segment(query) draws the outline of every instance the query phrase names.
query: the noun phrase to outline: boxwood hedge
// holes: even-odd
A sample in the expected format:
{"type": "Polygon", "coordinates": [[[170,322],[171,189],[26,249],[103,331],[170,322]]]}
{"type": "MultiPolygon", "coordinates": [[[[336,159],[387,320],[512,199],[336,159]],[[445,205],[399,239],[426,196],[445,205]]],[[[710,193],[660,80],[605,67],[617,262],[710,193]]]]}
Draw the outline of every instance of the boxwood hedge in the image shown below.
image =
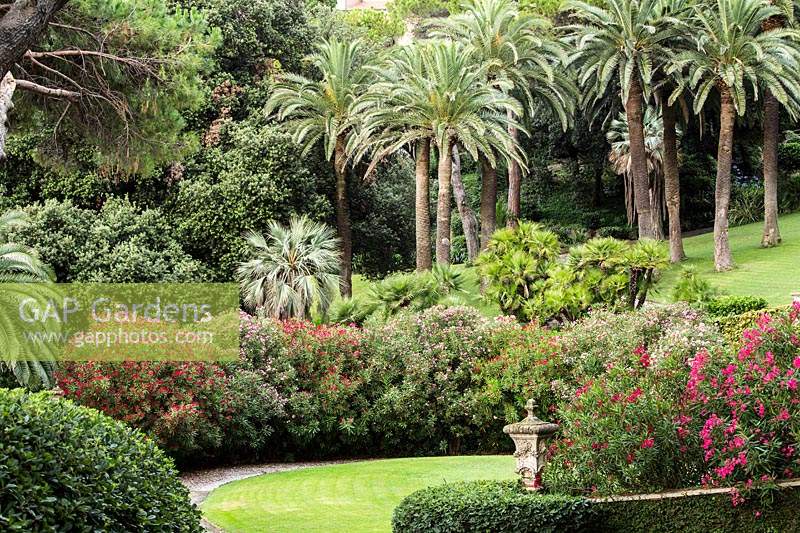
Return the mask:
{"type": "Polygon", "coordinates": [[[516,533],[576,532],[591,531],[590,525],[594,522],[594,512],[589,501],[581,497],[542,495],[531,496],[518,482],[499,482],[480,481],[449,484],[427,488],[416,492],[405,498],[395,510],[393,517],[393,530],[397,532],[439,533],[512,531],[516,533]]]}
{"type": "Polygon", "coordinates": [[[190,503],[187,490],[179,481],[172,461],[149,439],[142,434],[92,409],[81,407],[47,393],[32,393],[19,389],[0,389],[0,531],[201,531],[199,511],[190,503]]]}
{"type": "Polygon", "coordinates": [[[393,530],[398,533],[415,532],[459,533],[512,531],[516,533],[568,531],[573,532],[589,531],[603,533],[731,533],[800,531],[800,489],[774,490],[764,494],[751,493],[747,502],[734,507],[729,493],[721,493],[647,500],[601,501],[578,497],[529,493],[517,482],[499,482],[481,481],[435,486],[416,492],[405,498],[395,510],[393,518],[393,530]]]}

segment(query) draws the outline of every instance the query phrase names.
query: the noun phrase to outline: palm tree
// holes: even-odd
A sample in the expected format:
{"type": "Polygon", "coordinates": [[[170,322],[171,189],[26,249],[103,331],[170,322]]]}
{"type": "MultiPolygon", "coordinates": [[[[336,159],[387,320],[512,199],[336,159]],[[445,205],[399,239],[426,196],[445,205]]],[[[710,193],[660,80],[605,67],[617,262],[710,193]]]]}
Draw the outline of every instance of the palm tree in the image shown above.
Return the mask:
{"type": "MultiPolygon", "coordinates": [[[[665,212],[664,193],[664,165],[665,153],[663,139],[663,123],[655,108],[648,106],[644,114],[644,131],[647,171],[649,178],[649,191],[653,214],[654,222],[659,229],[665,212]]],[[[635,210],[633,199],[633,188],[631,172],[632,162],[630,146],[630,137],[626,113],[620,113],[619,117],[611,122],[606,136],[611,146],[609,157],[612,167],[617,174],[624,176],[626,205],[628,220],[633,221],[635,210]]]]}
{"type": "Polygon", "coordinates": [[[332,161],[336,177],[335,195],[336,227],[341,242],[340,291],[344,297],[352,294],[352,238],[348,192],[347,161],[348,146],[353,136],[355,120],[352,107],[357,97],[368,85],[370,71],[363,66],[364,53],[359,41],[345,43],[333,39],[319,43],[316,54],[310,56],[310,61],[321,75],[321,81],[311,80],[299,75],[288,73],[275,85],[274,91],[266,105],[267,115],[278,109],[278,120],[290,119],[286,126],[294,131],[295,141],[303,146],[302,155],[306,155],[321,141],[327,159],[332,161]]]}
{"type": "MultiPolygon", "coordinates": [[[[767,87],[764,91],[763,102],[763,140],[762,155],[764,186],[764,229],[761,242],[762,247],[770,247],[778,245],[781,241],[781,237],[778,224],[778,147],[780,132],[780,104],[767,87]]],[[[771,3],[780,9],[781,13],[761,22],[761,30],[766,32],[789,25],[793,20],[794,3],[778,0],[771,3]]]]}
{"type": "MultiPolygon", "coordinates": [[[[390,57],[387,65],[380,65],[381,80],[371,86],[355,109],[362,114],[362,131],[360,144],[370,146],[378,159],[409,144],[424,148],[425,143],[433,142],[438,150],[438,183],[436,257],[438,264],[450,264],[450,235],[452,147],[456,144],[476,160],[483,156],[495,167],[499,157],[524,163],[524,156],[508,132],[508,126],[519,126],[507,113],[518,116],[522,110],[519,102],[507,94],[507,83],[500,84],[502,88],[486,83],[491,63],[477,61],[472,51],[458,43],[434,41],[403,47],[390,57]]],[[[427,189],[427,166],[417,158],[417,205],[427,189]]],[[[418,231],[421,217],[418,213],[418,231]]],[[[418,254],[420,245],[418,233],[418,254]]]]}
{"type": "Polygon", "coordinates": [[[662,0],[606,0],[605,7],[597,7],[583,2],[572,0],[565,4],[571,18],[576,19],[576,24],[565,26],[569,40],[576,48],[571,60],[577,69],[580,81],[586,92],[585,99],[601,100],[608,90],[613,79],[619,79],[622,99],[629,124],[631,160],[630,170],[640,238],[657,237],[658,231],[652,215],[653,207],[650,201],[644,131],[643,105],[651,84],[655,65],[670,53],[668,42],[681,32],[679,21],[664,12],[661,5],[662,0]]]}
{"type": "Polygon", "coordinates": [[[291,218],[288,228],[274,221],[269,224],[269,233],[267,237],[252,231],[245,236],[253,257],[237,267],[237,277],[240,283],[244,302],[250,309],[258,310],[277,319],[296,318],[302,319],[307,318],[313,305],[324,313],[335,296],[337,289],[337,282],[340,257],[339,242],[331,228],[321,223],[313,222],[304,216],[291,218]]]}
{"type": "Polygon", "coordinates": [[[800,65],[800,51],[797,44],[799,36],[795,30],[779,28],[760,32],[763,22],[780,13],[778,8],[766,4],[761,0],[717,0],[715,4],[696,7],[694,14],[696,29],[693,36],[697,49],[684,51],[676,57],[675,68],[687,68],[687,76],[695,91],[694,111],[699,114],[713,88],[718,92],[720,101],[720,122],[715,199],[714,251],[715,267],[719,272],[734,267],[728,237],[728,215],[731,187],[731,163],[735,116],[745,113],[748,86],[755,89],[760,86],[771,93],[777,101],[792,110],[796,108],[800,87],[796,73],[800,65]]]}
{"type": "MultiPolygon", "coordinates": [[[[24,212],[12,210],[0,215],[0,283],[13,285],[4,288],[0,294],[0,309],[18,309],[21,298],[34,298],[38,300],[54,295],[46,289],[40,291],[36,285],[32,285],[28,288],[16,284],[39,284],[52,281],[52,273],[39,259],[33,249],[21,244],[6,242],[6,237],[11,230],[28,225],[28,217],[24,212]]],[[[19,384],[31,388],[49,388],[53,386],[53,376],[56,366],[54,360],[31,360],[27,355],[15,359],[8,353],[4,353],[5,359],[1,363],[13,373],[19,384]]],[[[9,344],[17,344],[14,340],[14,320],[0,316],[0,322],[6,350],[9,350],[9,344]]],[[[39,348],[47,350],[47,345],[39,348]]]]}
{"type": "MultiPolygon", "coordinates": [[[[472,50],[477,60],[491,64],[487,74],[489,83],[504,82],[498,86],[519,95],[529,113],[533,113],[536,106],[542,104],[557,116],[565,130],[568,125],[578,96],[573,82],[562,67],[567,60],[564,44],[549,35],[550,21],[520,12],[516,3],[509,0],[466,0],[462,5],[464,12],[433,24],[432,34],[450,38],[464,44],[472,50]]],[[[482,176],[481,213],[481,249],[486,248],[496,226],[497,182],[496,168],[485,158],[480,159],[482,176]]],[[[520,191],[521,169],[519,163],[512,159],[509,164],[508,213],[507,223],[515,227],[520,213],[520,191]]],[[[509,133],[516,142],[518,132],[513,123],[509,128],[509,133]]],[[[519,119],[512,114],[509,119],[519,119]]]]}

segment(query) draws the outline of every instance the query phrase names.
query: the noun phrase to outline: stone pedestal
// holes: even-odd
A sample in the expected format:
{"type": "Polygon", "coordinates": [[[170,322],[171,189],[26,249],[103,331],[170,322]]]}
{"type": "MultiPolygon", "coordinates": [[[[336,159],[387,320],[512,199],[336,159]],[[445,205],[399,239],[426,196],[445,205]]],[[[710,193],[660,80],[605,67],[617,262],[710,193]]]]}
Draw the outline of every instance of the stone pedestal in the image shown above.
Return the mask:
{"type": "Polygon", "coordinates": [[[537,490],[541,488],[540,475],[546,461],[546,455],[547,443],[558,429],[558,425],[540,420],[534,414],[536,403],[531,399],[525,404],[528,415],[523,421],[504,426],[503,431],[511,437],[515,444],[516,471],[522,478],[524,484],[530,490],[537,490]]]}

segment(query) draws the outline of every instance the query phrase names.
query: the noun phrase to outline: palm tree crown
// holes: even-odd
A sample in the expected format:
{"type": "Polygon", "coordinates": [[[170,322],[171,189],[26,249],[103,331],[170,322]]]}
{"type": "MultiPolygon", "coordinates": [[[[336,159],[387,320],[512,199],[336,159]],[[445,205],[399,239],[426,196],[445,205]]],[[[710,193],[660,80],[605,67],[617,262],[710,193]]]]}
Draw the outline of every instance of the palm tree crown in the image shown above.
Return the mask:
{"type": "Polygon", "coordinates": [[[260,310],[270,316],[281,319],[290,317],[307,318],[313,305],[317,304],[320,311],[325,311],[335,295],[337,288],[339,261],[339,243],[332,229],[323,224],[312,221],[305,217],[292,217],[288,228],[274,221],[269,224],[269,232],[266,237],[259,233],[251,232],[246,236],[253,258],[240,264],[237,271],[245,304],[252,309],[260,310]]]}

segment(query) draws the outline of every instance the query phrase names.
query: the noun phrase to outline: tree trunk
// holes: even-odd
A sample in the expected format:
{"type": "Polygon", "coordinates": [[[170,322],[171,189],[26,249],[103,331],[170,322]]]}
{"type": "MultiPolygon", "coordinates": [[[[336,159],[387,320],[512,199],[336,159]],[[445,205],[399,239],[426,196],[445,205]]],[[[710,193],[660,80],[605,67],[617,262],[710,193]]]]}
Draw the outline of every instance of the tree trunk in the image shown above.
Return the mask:
{"type": "Polygon", "coordinates": [[[463,183],[461,173],[461,164],[458,145],[454,144],[452,148],[452,169],[451,174],[453,191],[460,217],[462,221],[463,230],[466,242],[467,256],[469,262],[473,262],[477,257],[480,250],[480,246],[478,236],[478,223],[477,218],[470,206],[463,183]]]}
{"type": "Polygon", "coordinates": [[[0,76],[4,77],[6,73],[10,71],[13,65],[37,42],[53,15],[66,4],[66,0],[14,0],[0,18],[0,76]]]}
{"type": "Polygon", "coordinates": [[[731,188],[731,171],[735,113],[732,97],[727,86],[721,83],[720,92],[721,103],[720,116],[720,126],[718,150],[715,198],[715,212],[714,235],[715,249],[714,253],[715,267],[718,272],[731,269],[733,265],[728,236],[728,218],[731,188]]]}
{"type": "Polygon", "coordinates": [[[657,233],[654,225],[650,194],[650,187],[647,169],[646,153],[644,139],[643,114],[643,93],[636,74],[633,75],[628,97],[625,107],[629,132],[631,167],[630,173],[634,191],[634,201],[637,217],[639,238],[657,238],[657,233]]]}
{"type": "Polygon", "coordinates": [[[14,108],[13,99],[16,87],[16,82],[10,71],[0,81],[0,160],[6,158],[5,147],[8,130],[7,122],[10,111],[14,108]]]}
{"type": "Polygon", "coordinates": [[[436,238],[436,258],[437,264],[446,265],[450,265],[450,235],[451,187],[452,157],[449,158],[451,142],[449,138],[445,138],[441,146],[439,146],[439,157],[437,173],[438,181],[437,221],[436,238]]]}
{"type": "Polygon", "coordinates": [[[775,246],[781,242],[781,237],[778,224],[778,166],[779,116],[779,103],[770,91],[765,92],[763,106],[764,110],[763,139],[763,157],[764,195],[764,230],[761,243],[763,247],[775,246]]]}
{"type": "Polygon", "coordinates": [[[680,188],[677,149],[676,118],[676,109],[664,99],[662,105],[663,138],[664,190],[666,199],[668,215],[670,260],[673,263],[678,263],[686,257],[683,246],[682,237],[680,211],[680,188]]]}
{"type": "Polygon", "coordinates": [[[481,232],[480,249],[485,250],[488,246],[489,242],[496,229],[497,183],[497,172],[485,157],[480,157],[482,180],[480,206],[481,232]]]}
{"type": "Polygon", "coordinates": [[[335,203],[337,232],[340,240],[341,250],[340,281],[340,292],[343,297],[350,297],[352,293],[352,235],[350,217],[350,210],[348,194],[345,143],[343,136],[338,136],[336,143],[334,161],[336,178],[335,197],[335,203]]]}
{"type": "Polygon", "coordinates": [[[432,269],[432,258],[430,238],[430,213],[429,180],[430,152],[430,140],[418,141],[417,147],[415,177],[416,250],[416,267],[419,272],[432,269]]]}
{"type": "MultiPolygon", "coordinates": [[[[518,163],[512,160],[508,169],[508,188],[507,211],[507,227],[515,228],[517,226],[521,210],[521,169],[518,163]]],[[[512,126],[508,126],[508,132],[514,143],[518,143],[518,130],[512,126]]],[[[507,113],[509,118],[513,118],[513,113],[509,110],[507,113]]],[[[496,194],[496,183],[495,185],[495,196],[496,194]]]]}

